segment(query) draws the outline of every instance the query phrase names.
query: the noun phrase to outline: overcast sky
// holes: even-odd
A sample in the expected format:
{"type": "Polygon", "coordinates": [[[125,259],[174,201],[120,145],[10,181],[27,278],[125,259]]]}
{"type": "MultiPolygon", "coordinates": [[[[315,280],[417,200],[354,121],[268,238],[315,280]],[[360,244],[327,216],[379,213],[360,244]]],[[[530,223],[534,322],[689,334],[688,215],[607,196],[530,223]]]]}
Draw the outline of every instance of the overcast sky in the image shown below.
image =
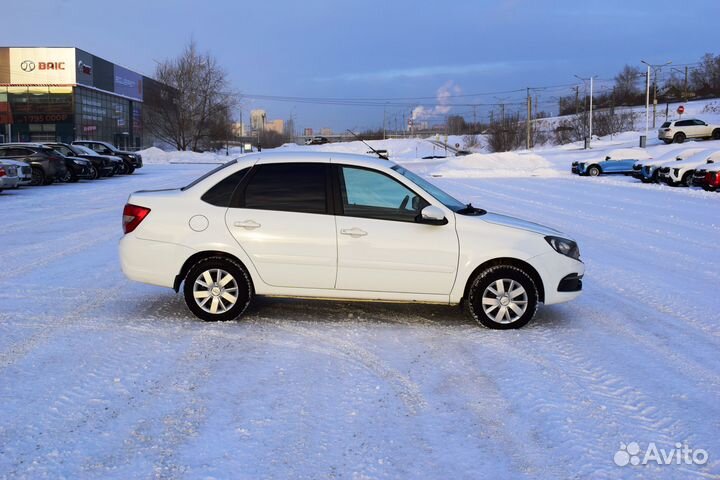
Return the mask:
{"type": "MultiPolygon", "coordinates": [[[[641,58],[656,64],[671,60],[676,64],[696,62],[705,52],[720,53],[717,24],[720,13],[720,0],[667,1],[607,0],[598,3],[581,0],[410,1],[274,0],[241,1],[137,0],[37,0],[13,3],[3,10],[2,44],[9,46],[75,46],[147,75],[153,75],[155,61],[177,54],[191,38],[220,60],[238,91],[249,95],[352,98],[428,97],[421,100],[389,100],[385,113],[389,127],[407,118],[416,104],[424,104],[423,115],[465,114],[467,118],[487,116],[491,103],[506,103],[511,110],[525,93],[498,93],[527,87],[565,85],[578,81],[573,76],[599,75],[599,89],[626,63],[640,66],[641,58]],[[442,107],[443,103],[484,104],[475,108],[467,106],[442,107]]],[[[252,108],[265,108],[269,119],[295,117],[297,126],[365,129],[383,125],[383,106],[322,105],[244,98],[243,116],[252,108]]],[[[540,97],[541,108],[550,109],[557,95],[569,92],[569,86],[534,91],[540,97]]]]}

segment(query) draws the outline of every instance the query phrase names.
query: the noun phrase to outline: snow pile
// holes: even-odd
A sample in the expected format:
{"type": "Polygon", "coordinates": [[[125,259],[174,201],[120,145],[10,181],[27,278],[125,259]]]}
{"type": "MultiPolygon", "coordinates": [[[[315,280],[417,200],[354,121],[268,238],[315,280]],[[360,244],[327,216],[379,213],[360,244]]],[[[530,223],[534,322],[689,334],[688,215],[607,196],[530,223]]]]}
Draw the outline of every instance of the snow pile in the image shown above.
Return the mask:
{"type": "Polygon", "coordinates": [[[557,176],[559,172],[555,169],[551,163],[541,156],[533,153],[504,152],[489,154],[474,154],[449,158],[433,166],[426,167],[424,173],[435,177],[458,178],[504,177],[553,176],[557,176]]]}
{"type": "Polygon", "coordinates": [[[238,157],[241,153],[240,148],[231,148],[227,156],[225,151],[217,152],[203,152],[203,153],[188,151],[164,151],[156,147],[149,147],[151,148],[139,151],[143,159],[143,163],[148,164],[190,163],[224,163],[231,159],[238,157]]]}

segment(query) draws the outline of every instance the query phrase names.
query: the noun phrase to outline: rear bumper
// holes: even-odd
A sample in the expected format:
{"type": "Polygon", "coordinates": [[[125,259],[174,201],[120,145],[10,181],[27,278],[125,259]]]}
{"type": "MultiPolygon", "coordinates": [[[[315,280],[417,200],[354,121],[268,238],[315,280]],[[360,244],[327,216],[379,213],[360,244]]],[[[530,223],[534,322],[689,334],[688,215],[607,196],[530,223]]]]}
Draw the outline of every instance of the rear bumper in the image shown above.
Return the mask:
{"type": "Polygon", "coordinates": [[[14,177],[2,176],[4,177],[0,177],[0,189],[5,189],[16,188],[19,184],[19,177],[15,176],[14,177]]]}
{"type": "Polygon", "coordinates": [[[126,235],[119,241],[119,250],[121,267],[124,274],[131,280],[158,286],[173,288],[176,276],[180,273],[181,268],[184,263],[195,251],[187,247],[170,243],[139,239],[131,233],[126,235]]]}

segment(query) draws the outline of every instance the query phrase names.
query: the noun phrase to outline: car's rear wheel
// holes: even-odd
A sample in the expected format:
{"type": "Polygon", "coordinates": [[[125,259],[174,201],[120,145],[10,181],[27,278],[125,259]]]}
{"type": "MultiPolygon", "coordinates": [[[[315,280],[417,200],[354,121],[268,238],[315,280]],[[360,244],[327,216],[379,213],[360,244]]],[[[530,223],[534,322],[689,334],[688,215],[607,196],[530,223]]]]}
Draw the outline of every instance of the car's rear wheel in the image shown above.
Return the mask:
{"type": "Polygon", "coordinates": [[[490,329],[511,329],[520,328],[527,324],[534,316],[537,308],[538,296],[537,287],[531,277],[523,270],[514,266],[499,265],[491,267],[479,274],[473,281],[469,289],[466,304],[467,309],[471,317],[480,324],[490,329]]]}
{"type": "Polygon", "coordinates": [[[692,187],[692,182],[694,171],[689,171],[683,176],[681,184],[687,187],[692,187]]]}
{"type": "Polygon", "coordinates": [[[190,268],[185,278],[183,291],[186,303],[191,311],[198,317],[206,321],[222,321],[233,320],[242,314],[251,302],[253,295],[252,283],[248,274],[243,267],[234,261],[223,257],[210,257],[199,261],[190,268]]]}
{"type": "Polygon", "coordinates": [[[40,186],[45,184],[45,175],[43,170],[39,167],[32,167],[32,171],[31,184],[33,186],[40,186]]]}
{"type": "Polygon", "coordinates": [[[601,174],[599,167],[595,166],[591,166],[587,171],[589,176],[594,176],[592,177],[599,176],[601,174]]]}
{"type": "Polygon", "coordinates": [[[680,144],[684,143],[684,142],[686,138],[685,134],[681,132],[674,134],[673,141],[676,143],[680,144]]]}

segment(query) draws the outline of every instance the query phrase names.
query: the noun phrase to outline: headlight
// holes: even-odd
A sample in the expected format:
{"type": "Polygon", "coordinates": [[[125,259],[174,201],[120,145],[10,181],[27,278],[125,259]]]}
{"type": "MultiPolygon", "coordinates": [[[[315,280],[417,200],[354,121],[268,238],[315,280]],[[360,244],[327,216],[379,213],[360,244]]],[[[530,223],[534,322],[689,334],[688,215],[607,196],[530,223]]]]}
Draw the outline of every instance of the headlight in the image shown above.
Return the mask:
{"type": "Polygon", "coordinates": [[[77,164],[75,165],[84,166],[85,164],[86,163],[80,160],[73,160],[73,163],[77,164]]]}
{"type": "Polygon", "coordinates": [[[577,243],[571,240],[560,237],[552,236],[546,236],[545,239],[550,245],[554,250],[563,255],[567,256],[576,260],[580,260],[580,252],[577,243]]]}

